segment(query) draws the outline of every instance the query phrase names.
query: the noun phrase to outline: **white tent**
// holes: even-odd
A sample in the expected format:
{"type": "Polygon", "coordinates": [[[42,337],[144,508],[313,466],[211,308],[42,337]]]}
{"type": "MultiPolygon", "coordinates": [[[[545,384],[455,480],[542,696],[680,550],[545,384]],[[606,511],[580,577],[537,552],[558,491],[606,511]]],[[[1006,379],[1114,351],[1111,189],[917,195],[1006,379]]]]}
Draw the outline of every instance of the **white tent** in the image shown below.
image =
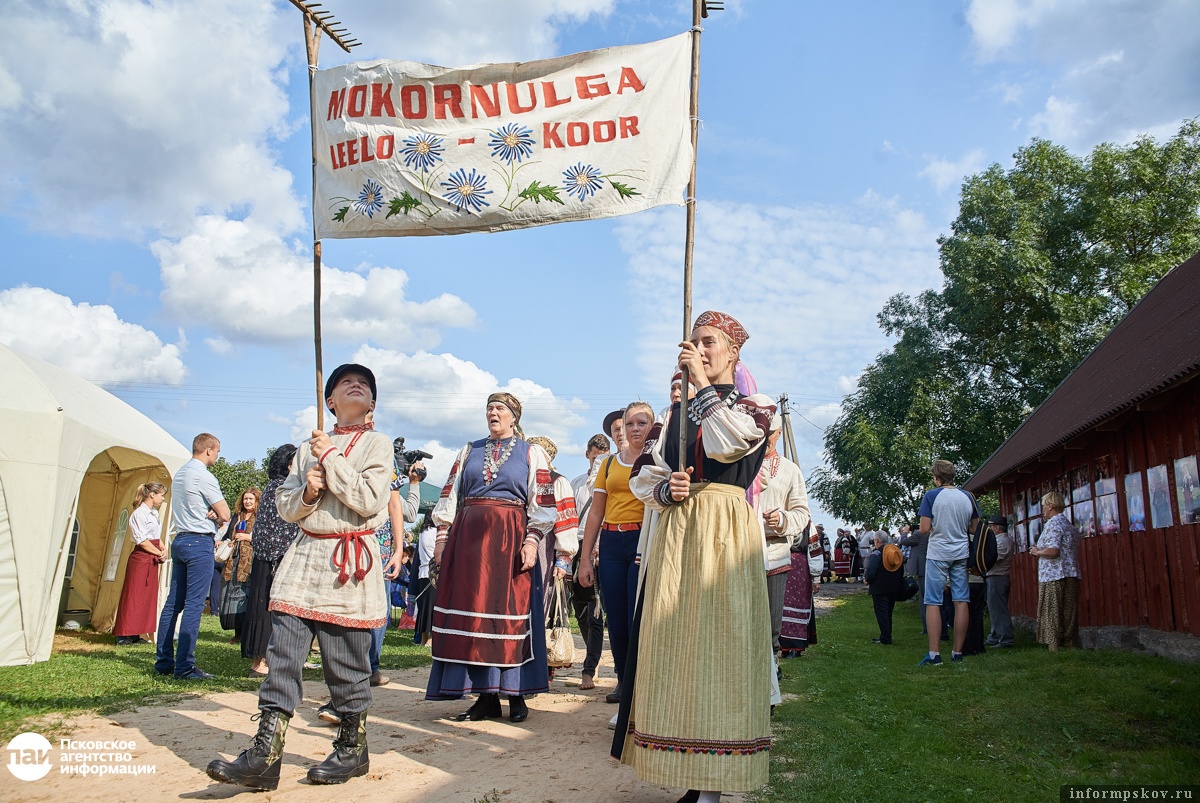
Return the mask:
{"type": "MultiPolygon", "coordinates": [[[[0,345],[0,498],[0,665],[28,664],[49,659],[59,609],[86,610],[97,630],[111,630],[132,540],[125,536],[135,487],[150,480],[170,485],[170,477],[190,456],[190,452],[147,417],[104,390],[61,369],[0,345]],[[71,579],[64,590],[69,567],[71,579]]],[[[160,513],[166,525],[166,504],[160,513]]]]}

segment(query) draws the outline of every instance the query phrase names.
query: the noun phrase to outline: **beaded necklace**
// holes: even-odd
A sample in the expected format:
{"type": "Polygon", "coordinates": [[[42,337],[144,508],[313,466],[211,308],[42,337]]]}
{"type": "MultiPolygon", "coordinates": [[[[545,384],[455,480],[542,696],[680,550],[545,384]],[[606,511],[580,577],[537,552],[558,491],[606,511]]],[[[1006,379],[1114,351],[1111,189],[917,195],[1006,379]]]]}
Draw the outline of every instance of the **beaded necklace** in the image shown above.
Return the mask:
{"type": "Polygon", "coordinates": [[[500,469],[511,455],[516,443],[517,438],[515,435],[506,440],[496,440],[490,437],[485,442],[486,451],[483,463],[483,475],[485,486],[490,485],[498,475],[500,469]]]}

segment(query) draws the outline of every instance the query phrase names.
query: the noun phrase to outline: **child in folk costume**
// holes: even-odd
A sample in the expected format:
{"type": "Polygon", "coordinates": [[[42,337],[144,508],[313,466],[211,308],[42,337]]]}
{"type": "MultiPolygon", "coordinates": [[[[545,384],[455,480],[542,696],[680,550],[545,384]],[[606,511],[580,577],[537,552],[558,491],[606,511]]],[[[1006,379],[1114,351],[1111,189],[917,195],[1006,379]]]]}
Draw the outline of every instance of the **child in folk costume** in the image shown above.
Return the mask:
{"type": "Polygon", "coordinates": [[[283,557],[272,585],[270,609],[273,613],[273,632],[266,660],[271,669],[259,693],[259,729],[250,747],[233,761],[213,760],[206,771],[215,780],[269,791],[278,787],[283,745],[288,724],[302,696],[302,668],[314,635],[320,644],[326,682],[341,723],[331,756],[308,771],[308,781],[319,784],[342,783],[369,770],[365,725],[366,711],[371,702],[369,652],[373,629],[386,622],[379,549],[374,530],[386,519],[393,460],[392,442],[366,422],[367,413],[375,407],[376,381],[370,370],[358,364],[344,364],[333,371],[325,387],[326,402],[338,421],[331,436],[319,430],[297,451],[295,468],[276,494],[278,512],[285,521],[300,523],[301,533],[283,557]]]}
{"type": "Polygon", "coordinates": [[[764,522],[767,545],[767,584],[772,626],[772,647],[777,654],[780,649],[780,636],[784,621],[796,615],[785,612],[785,595],[793,568],[792,547],[802,538],[807,549],[807,531],[811,518],[804,479],[799,467],[778,452],[777,445],[782,433],[782,417],[777,413],[772,417],[766,457],[759,475],[762,491],[759,508],[764,522]]]}
{"type": "Polygon", "coordinates": [[[704,312],[697,318],[690,342],[681,343],[679,362],[695,380],[696,396],[682,408],[674,406],[665,425],[655,425],[630,480],[632,491],[647,507],[663,511],[643,556],[643,579],[625,671],[630,693],[623,695],[612,755],[634,767],[641,779],[661,785],[690,788],[683,800],[719,801],[720,791],[749,791],[767,783],[770,740],[771,636],[763,550],[763,530],[746,494],[760,471],[774,404],[764,395],[743,396],[734,388],[734,371],[747,333],[735,319],[721,312],[704,312]],[[685,472],[678,471],[680,415],[689,417],[685,472]]]}

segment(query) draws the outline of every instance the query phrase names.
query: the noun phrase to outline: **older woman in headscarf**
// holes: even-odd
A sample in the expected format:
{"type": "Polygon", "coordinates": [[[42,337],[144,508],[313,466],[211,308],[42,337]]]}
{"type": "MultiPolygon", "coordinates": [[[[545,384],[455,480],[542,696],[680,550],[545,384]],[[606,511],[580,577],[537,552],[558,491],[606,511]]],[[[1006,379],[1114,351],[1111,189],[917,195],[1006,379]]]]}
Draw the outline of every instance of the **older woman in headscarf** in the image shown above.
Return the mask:
{"type": "Polygon", "coordinates": [[[500,694],[508,696],[510,721],[521,722],[529,716],[524,696],[549,690],[544,624],[543,587],[537,552],[554,528],[557,516],[553,479],[545,450],[524,440],[520,427],[521,403],[509,393],[494,393],[488,399],[486,410],[488,437],[466,444],[458,453],[433,515],[437,531],[433,563],[438,568],[432,649],[433,661],[425,698],[431,700],[459,699],[471,693],[480,695],[470,709],[458,715],[459,721],[501,717],[500,694]]]}
{"type": "Polygon", "coordinates": [[[647,507],[663,511],[643,556],[642,581],[624,677],[630,693],[623,695],[612,755],[633,766],[641,779],[660,785],[689,788],[684,800],[718,801],[721,791],[749,791],[767,783],[770,740],[771,630],[764,564],[763,532],[747,494],[761,469],[774,405],[762,394],[743,396],[734,386],[735,370],[747,333],[738,321],[724,313],[706,312],[697,317],[689,342],[681,343],[678,361],[694,378],[696,397],[673,408],[665,425],[655,425],[630,479],[631,490],[647,507]],[[679,427],[688,418],[684,468],[680,470],[679,427]]]}

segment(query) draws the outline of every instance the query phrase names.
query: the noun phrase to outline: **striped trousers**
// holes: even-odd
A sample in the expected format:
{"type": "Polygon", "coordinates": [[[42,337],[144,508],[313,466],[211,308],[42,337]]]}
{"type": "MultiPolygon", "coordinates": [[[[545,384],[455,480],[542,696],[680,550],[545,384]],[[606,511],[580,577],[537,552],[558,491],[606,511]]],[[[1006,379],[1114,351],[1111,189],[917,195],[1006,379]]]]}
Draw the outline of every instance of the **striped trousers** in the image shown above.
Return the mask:
{"type": "Polygon", "coordinates": [[[273,709],[292,716],[303,696],[302,673],[314,635],[320,647],[324,677],[331,696],[331,706],[341,715],[365,712],[369,707],[372,699],[369,681],[371,673],[369,655],[373,631],[354,628],[272,612],[273,621],[271,637],[267,652],[268,675],[260,687],[259,710],[273,709]]]}

